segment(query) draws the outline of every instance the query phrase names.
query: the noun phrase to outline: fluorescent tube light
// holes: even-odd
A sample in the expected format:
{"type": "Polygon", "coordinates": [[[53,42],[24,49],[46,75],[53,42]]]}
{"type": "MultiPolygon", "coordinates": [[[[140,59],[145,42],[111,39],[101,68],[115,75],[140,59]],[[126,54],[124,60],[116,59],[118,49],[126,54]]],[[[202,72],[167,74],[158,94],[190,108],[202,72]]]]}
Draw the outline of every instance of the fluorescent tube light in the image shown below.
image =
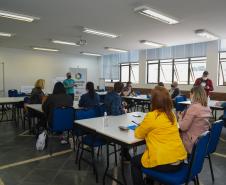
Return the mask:
{"type": "Polygon", "coordinates": [[[84,52],[80,52],[80,54],[91,56],[103,56],[100,54],[96,53],[84,52]]]}
{"type": "Polygon", "coordinates": [[[199,30],[195,30],[195,34],[197,34],[199,36],[204,37],[211,40],[215,40],[219,39],[217,36],[203,29],[197,29],[199,30]]]}
{"type": "Polygon", "coordinates": [[[38,20],[41,18],[26,15],[14,13],[12,12],[1,10],[0,11],[0,17],[2,17],[12,19],[23,21],[28,22],[33,22],[34,20],[38,20]]]}
{"type": "Polygon", "coordinates": [[[158,43],[145,40],[141,40],[140,43],[151,46],[156,48],[165,46],[163,45],[158,43]]]}
{"type": "Polygon", "coordinates": [[[75,46],[79,46],[79,45],[73,42],[62,41],[58,40],[52,40],[53,43],[58,44],[68,45],[75,46]]]}
{"type": "Polygon", "coordinates": [[[33,50],[46,51],[54,52],[58,52],[60,50],[56,49],[46,48],[37,47],[33,47],[33,50]]]}
{"type": "Polygon", "coordinates": [[[129,52],[126,50],[116,48],[106,47],[104,49],[111,51],[120,52],[129,52]]]}
{"type": "Polygon", "coordinates": [[[14,35],[10,33],[0,32],[0,36],[6,37],[10,37],[14,35]]]}
{"type": "Polygon", "coordinates": [[[115,38],[119,37],[119,35],[114,34],[105,32],[92,29],[86,28],[84,28],[83,31],[85,33],[96,35],[104,37],[115,38]]]}
{"type": "Polygon", "coordinates": [[[142,6],[135,8],[134,11],[141,14],[152,18],[165,23],[170,24],[175,24],[179,23],[179,21],[172,17],[162,13],[159,11],[146,6],[142,6]]]}

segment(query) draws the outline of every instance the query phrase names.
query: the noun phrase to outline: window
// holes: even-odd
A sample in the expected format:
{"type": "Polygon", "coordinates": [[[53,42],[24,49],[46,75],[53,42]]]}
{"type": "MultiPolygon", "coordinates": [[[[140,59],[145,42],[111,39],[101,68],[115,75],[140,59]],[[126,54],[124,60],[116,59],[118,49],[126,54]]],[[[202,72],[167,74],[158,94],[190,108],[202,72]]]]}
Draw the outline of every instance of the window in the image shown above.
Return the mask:
{"type": "Polygon", "coordinates": [[[124,64],[120,64],[120,81],[123,82],[127,82],[129,81],[133,83],[139,83],[139,63],[122,63],[124,64]]]}
{"type": "Polygon", "coordinates": [[[189,69],[188,71],[189,67],[189,59],[187,58],[183,58],[185,59],[175,59],[174,62],[174,81],[177,81],[179,85],[180,84],[188,84],[188,77],[189,69]]]}
{"type": "Polygon", "coordinates": [[[219,65],[218,80],[218,85],[222,86],[226,86],[226,52],[220,52],[219,55],[219,65]]]}
{"type": "MultiPolygon", "coordinates": [[[[203,72],[206,68],[206,57],[195,57],[191,58],[170,59],[147,61],[147,83],[156,83],[160,82],[167,83],[172,83],[172,81],[177,81],[179,85],[180,84],[194,84],[196,78],[197,78],[201,77],[203,72]]],[[[225,53],[225,80],[226,78],[226,51],[225,53]]]]}
{"type": "Polygon", "coordinates": [[[172,72],[173,60],[171,59],[167,60],[160,60],[160,82],[167,83],[171,83],[172,81],[172,75],[173,77],[172,72]]]}
{"type": "Polygon", "coordinates": [[[207,58],[205,57],[197,57],[195,58],[191,58],[190,61],[190,84],[194,84],[196,79],[201,77],[203,74],[203,73],[206,69],[206,62],[207,58]]]}
{"type": "Polygon", "coordinates": [[[155,61],[148,61],[147,64],[147,71],[148,77],[147,82],[150,83],[158,83],[158,67],[159,63],[158,65],[159,61],[157,60],[153,60],[155,61]]]}

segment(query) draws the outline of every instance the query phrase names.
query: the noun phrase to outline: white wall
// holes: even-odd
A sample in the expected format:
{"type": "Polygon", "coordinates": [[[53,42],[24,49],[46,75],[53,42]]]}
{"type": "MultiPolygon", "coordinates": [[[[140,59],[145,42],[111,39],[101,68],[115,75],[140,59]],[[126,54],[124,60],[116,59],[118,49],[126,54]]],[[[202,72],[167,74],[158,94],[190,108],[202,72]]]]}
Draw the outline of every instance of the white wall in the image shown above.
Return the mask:
{"type": "Polygon", "coordinates": [[[6,88],[6,93],[8,89],[20,89],[21,85],[33,85],[37,79],[41,78],[46,80],[46,91],[51,93],[53,85],[52,79],[58,76],[65,76],[66,72],[68,72],[69,68],[72,67],[77,68],[75,67],[87,68],[87,80],[92,81],[97,85],[99,76],[99,68],[98,61],[97,57],[76,56],[43,52],[30,51],[17,49],[0,48],[0,62],[5,62],[5,82],[6,88]]]}
{"type": "MultiPolygon", "coordinates": [[[[217,86],[218,74],[218,57],[219,57],[218,53],[219,49],[218,48],[219,46],[218,41],[211,41],[213,42],[208,42],[207,47],[207,70],[210,73],[209,78],[212,79],[214,86],[214,91],[217,92],[226,92],[226,88],[221,86],[217,86]]],[[[146,54],[144,51],[140,51],[139,71],[139,84],[133,84],[134,87],[141,88],[154,88],[155,85],[153,84],[147,84],[146,81],[147,76],[146,65],[146,54]]],[[[182,90],[190,90],[192,87],[192,85],[179,85],[179,88],[182,90]]],[[[113,86],[113,83],[108,83],[107,86],[113,86]]],[[[166,88],[170,88],[170,84],[166,84],[166,88]]]]}

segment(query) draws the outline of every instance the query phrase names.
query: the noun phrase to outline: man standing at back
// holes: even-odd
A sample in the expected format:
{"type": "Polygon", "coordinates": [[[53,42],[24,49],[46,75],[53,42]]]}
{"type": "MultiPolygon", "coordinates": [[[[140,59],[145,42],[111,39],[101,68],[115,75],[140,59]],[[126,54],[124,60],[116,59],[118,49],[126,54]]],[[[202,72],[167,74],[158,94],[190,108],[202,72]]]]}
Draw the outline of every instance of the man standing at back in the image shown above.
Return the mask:
{"type": "Polygon", "coordinates": [[[199,86],[201,85],[205,90],[208,97],[209,97],[210,93],[210,91],[213,91],[214,90],[212,80],[211,81],[208,77],[209,74],[208,71],[204,71],[203,74],[204,75],[200,78],[196,79],[194,86],[199,86]]]}
{"type": "Polygon", "coordinates": [[[71,96],[72,96],[72,97],[74,101],[74,87],[76,86],[75,81],[76,80],[71,79],[71,74],[69,71],[66,75],[67,79],[64,80],[63,83],[66,90],[66,93],[71,96]]]}

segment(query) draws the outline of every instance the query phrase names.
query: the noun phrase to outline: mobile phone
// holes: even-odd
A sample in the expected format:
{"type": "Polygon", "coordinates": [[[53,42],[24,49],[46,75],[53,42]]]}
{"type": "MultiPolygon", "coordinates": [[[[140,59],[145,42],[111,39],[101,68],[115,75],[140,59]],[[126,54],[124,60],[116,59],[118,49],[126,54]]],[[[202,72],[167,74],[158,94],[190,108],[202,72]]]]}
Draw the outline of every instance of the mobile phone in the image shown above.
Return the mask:
{"type": "Polygon", "coordinates": [[[127,127],[123,126],[119,126],[119,129],[123,131],[128,131],[130,129],[127,127]]]}

